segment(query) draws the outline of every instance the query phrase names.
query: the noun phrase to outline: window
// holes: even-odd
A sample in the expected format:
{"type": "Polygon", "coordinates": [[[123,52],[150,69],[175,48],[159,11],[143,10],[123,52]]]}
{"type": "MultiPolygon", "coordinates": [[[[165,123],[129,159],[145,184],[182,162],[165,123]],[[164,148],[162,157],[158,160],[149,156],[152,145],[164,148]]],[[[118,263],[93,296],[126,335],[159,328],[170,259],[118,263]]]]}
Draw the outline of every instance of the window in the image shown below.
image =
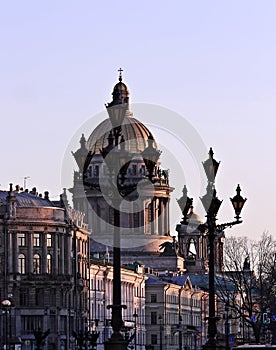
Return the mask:
{"type": "Polygon", "coordinates": [[[65,316],[60,316],[60,330],[61,334],[62,334],[66,335],[67,323],[67,317],[65,316]]]}
{"type": "Polygon", "coordinates": [[[50,294],[50,303],[52,306],[56,306],[57,300],[57,296],[56,289],[52,288],[51,287],[50,294]]]}
{"type": "Polygon", "coordinates": [[[52,270],[52,256],[49,254],[47,254],[47,273],[50,274],[51,274],[52,270]]]}
{"type": "Polygon", "coordinates": [[[190,240],[189,238],[187,250],[188,252],[188,258],[193,259],[197,258],[196,257],[196,243],[194,239],[192,237],[190,240]]]}
{"type": "Polygon", "coordinates": [[[44,289],[40,288],[37,288],[36,291],[35,298],[35,302],[36,306],[43,306],[44,304],[44,289]]]}
{"type": "Polygon", "coordinates": [[[52,247],[52,236],[49,232],[47,235],[47,247],[52,247]]]}
{"type": "Polygon", "coordinates": [[[26,240],[25,233],[18,233],[17,238],[17,242],[18,246],[25,246],[26,244],[26,240]]]}
{"type": "Polygon", "coordinates": [[[33,273],[36,274],[40,274],[40,256],[38,254],[34,254],[33,259],[33,273]]]}
{"type": "Polygon", "coordinates": [[[151,334],[151,345],[157,345],[157,334],[151,334]]]}
{"type": "Polygon", "coordinates": [[[33,334],[33,330],[36,329],[42,328],[43,318],[43,316],[37,316],[31,315],[33,316],[21,316],[21,331],[22,333],[26,333],[33,334]]]}
{"type": "Polygon", "coordinates": [[[132,166],[132,175],[137,175],[137,166],[138,165],[134,164],[132,166]]]}
{"type": "Polygon", "coordinates": [[[151,323],[152,325],[156,325],[157,323],[157,312],[151,312],[151,323]]]}
{"type": "Polygon", "coordinates": [[[52,333],[56,332],[57,328],[57,317],[55,315],[51,315],[50,318],[50,329],[51,333],[52,333]]]}
{"type": "Polygon", "coordinates": [[[20,306],[26,306],[27,304],[28,298],[27,300],[28,296],[28,290],[26,289],[20,289],[19,294],[19,300],[20,306]]]}
{"type": "Polygon", "coordinates": [[[24,254],[19,254],[18,257],[18,273],[20,274],[24,274],[26,273],[25,264],[26,261],[25,256],[24,254]]]}
{"type": "Polygon", "coordinates": [[[141,175],[145,175],[145,165],[142,165],[140,169],[140,173],[141,175]]]}
{"type": "Polygon", "coordinates": [[[157,294],[151,294],[151,303],[156,303],[157,301],[157,294]]]}
{"type": "Polygon", "coordinates": [[[94,165],[94,174],[93,175],[97,177],[98,175],[99,177],[99,165],[94,165]]]}
{"type": "Polygon", "coordinates": [[[34,233],[33,236],[33,246],[40,246],[40,234],[38,233],[34,233]]]}

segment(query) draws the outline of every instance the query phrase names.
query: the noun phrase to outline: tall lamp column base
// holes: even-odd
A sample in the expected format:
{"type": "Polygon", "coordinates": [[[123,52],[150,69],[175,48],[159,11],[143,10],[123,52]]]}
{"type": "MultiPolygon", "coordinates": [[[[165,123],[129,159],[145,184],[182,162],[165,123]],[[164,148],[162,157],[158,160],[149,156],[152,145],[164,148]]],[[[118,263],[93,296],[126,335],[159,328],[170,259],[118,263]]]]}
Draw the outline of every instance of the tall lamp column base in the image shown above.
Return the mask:
{"type": "Polygon", "coordinates": [[[110,338],[110,339],[105,342],[104,345],[104,349],[107,350],[127,350],[128,343],[124,338],[121,333],[113,333],[110,338]]]}

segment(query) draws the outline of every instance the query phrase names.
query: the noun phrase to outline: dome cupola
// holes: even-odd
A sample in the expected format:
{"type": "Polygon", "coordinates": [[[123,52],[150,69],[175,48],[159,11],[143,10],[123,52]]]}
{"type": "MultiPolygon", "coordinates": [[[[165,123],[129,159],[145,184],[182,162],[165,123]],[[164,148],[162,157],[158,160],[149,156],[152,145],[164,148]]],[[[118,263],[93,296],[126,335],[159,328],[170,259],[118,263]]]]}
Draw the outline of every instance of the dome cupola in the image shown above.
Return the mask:
{"type": "Polygon", "coordinates": [[[119,71],[119,82],[114,86],[112,94],[113,98],[112,102],[108,103],[106,106],[107,108],[112,107],[116,105],[127,104],[129,103],[129,92],[127,86],[122,81],[122,74],[123,70],[121,68],[117,71],[119,71]]]}

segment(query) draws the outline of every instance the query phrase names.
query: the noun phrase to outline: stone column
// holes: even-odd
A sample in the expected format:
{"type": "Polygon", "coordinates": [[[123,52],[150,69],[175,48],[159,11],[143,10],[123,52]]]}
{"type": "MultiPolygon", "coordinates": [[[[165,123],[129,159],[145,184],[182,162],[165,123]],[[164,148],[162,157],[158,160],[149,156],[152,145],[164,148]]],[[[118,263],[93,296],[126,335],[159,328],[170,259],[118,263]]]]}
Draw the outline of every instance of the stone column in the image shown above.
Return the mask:
{"type": "Polygon", "coordinates": [[[47,238],[47,231],[43,232],[41,232],[41,240],[42,246],[41,263],[41,271],[42,273],[46,273],[47,271],[47,238]]]}
{"type": "Polygon", "coordinates": [[[58,244],[58,231],[56,231],[53,235],[53,241],[54,245],[53,254],[53,274],[55,274],[55,275],[59,273],[58,268],[58,261],[59,257],[58,250],[59,249],[58,244]]]}
{"type": "MultiPolygon", "coordinates": [[[[63,274],[64,274],[65,271],[64,266],[64,259],[65,251],[64,247],[65,233],[63,232],[62,233],[60,232],[59,234],[61,238],[60,243],[60,248],[59,255],[58,260],[59,258],[60,273],[63,274]]],[[[63,228],[61,229],[63,230],[63,228]]]]}
{"type": "Polygon", "coordinates": [[[26,256],[28,260],[28,263],[26,267],[26,273],[33,273],[33,232],[26,232],[26,238],[27,242],[28,250],[27,256],[26,256]]]}

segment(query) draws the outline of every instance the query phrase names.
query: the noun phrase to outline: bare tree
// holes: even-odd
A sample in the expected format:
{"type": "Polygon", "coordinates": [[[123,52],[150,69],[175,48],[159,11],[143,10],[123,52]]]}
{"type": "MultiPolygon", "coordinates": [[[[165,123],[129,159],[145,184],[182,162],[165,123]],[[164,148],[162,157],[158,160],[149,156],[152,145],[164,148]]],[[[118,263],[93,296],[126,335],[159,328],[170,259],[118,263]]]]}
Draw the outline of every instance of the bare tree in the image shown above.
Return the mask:
{"type": "Polygon", "coordinates": [[[233,317],[242,320],[242,324],[252,328],[256,342],[259,344],[262,330],[267,331],[268,325],[263,325],[263,315],[267,314],[269,318],[274,311],[276,291],[276,280],[275,263],[276,257],[275,242],[272,237],[268,232],[264,232],[259,241],[251,241],[243,237],[235,237],[231,236],[226,239],[224,253],[224,271],[222,271],[222,279],[217,279],[218,293],[223,302],[229,305],[232,311],[233,317]]]}

